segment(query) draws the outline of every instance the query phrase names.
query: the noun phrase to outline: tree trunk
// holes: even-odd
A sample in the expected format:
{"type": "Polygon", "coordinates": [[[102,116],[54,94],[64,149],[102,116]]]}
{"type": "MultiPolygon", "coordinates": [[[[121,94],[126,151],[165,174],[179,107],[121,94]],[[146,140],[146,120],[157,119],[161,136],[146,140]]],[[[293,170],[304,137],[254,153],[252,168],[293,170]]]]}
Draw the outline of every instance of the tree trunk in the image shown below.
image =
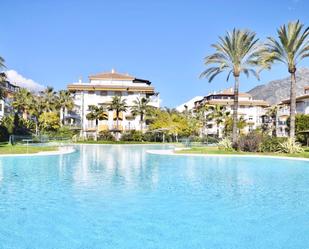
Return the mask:
{"type": "Polygon", "coordinates": [[[65,108],[61,107],[60,110],[60,124],[61,128],[63,126],[63,122],[64,120],[63,121],[64,117],[63,119],[64,115],[64,110],[63,109],[65,108]]]}
{"type": "Polygon", "coordinates": [[[23,119],[26,120],[28,119],[28,115],[27,111],[23,111],[22,116],[23,119]]]}
{"type": "Polygon", "coordinates": [[[238,115],[238,111],[239,99],[238,101],[239,95],[239,76],[235,76],[234,94],[234,98],[233,113],[233,118],[232,135],[232,142],[235,143],[237,142],[237,132],[238,115]]]}
{"type": "Polygon", "coordinates": [[[95,141],[97,141],[98,135],[98,119],[96,119],[95,122],[96,122],[96,126],[95,137],[95,141]]]}
{"type": "Polygon", "coordinates": [[[37,137],[38,135],[38,123],[36,119],[35,124],[35,133],[37,137]]]}
{"type": "Polygon", "coordinates": [[[118,131],[119,129],[119,113],[120,112],[116,111],[116,127],[118,131]]]}
{"type": "Polygon", "coordinates": [[[119,129],[119,113],[120,112],[116,111],[116,141],[119,141],[119,132],[120,134],[119,129]]]}
{"type": "Polygon", "coordinates": [[[291,74],[291,80],[290,97],[290,138],[294,139],[295,135],[295,122],[296,104],[296,81],[295,72],[294,72],[292,73],[291,74]]]}
{"type": "Polygon", "coordinates": [[[219,140],[220,132],[220,123],[216,123],[217,129],[217,136],[219,140]]]}
{"type": "Polygon", "coordinates": [[[140,124],[141,128],[140,126],[141,129],[142,134],[143,132],[143,114],[141,114],[140,120],[140,124]]]}

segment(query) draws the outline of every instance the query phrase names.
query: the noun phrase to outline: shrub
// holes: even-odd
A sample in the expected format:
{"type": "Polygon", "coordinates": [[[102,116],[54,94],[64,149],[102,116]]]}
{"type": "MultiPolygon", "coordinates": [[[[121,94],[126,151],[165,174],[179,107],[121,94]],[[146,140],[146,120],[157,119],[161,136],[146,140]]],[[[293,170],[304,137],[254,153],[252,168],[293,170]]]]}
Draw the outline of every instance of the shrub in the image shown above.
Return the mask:
{"type": "Polygon", "coordinates": [[[98,140],[107,141],[115,141],[115,138],[110,131],[100,131],[98,135],[98,140]]]}
{"type": "Polygon", "coordinates": [[[218,148],[226,151],[231,151],[233,150],[233,146],[231,140],[227,138],[225,138],[221,140],[218,144],[218,148]]]}
{"type": "Polygon", "coordinates": [[[6,127],[5,127],[1,125],[0,128],[0,142],[5,142],[9,140],[9,133],[6,127]]]}
{"type": "Polygon", "coordinates": [[[59,126],[60,120],[58,114],[55,112],[44,112],[40,115],[39,120],[40,126],[42,130],[47,131],[54,131],[60,128],[60,124],[59,126]]]}
{"type": "Polygon", "coordinates": [[[65,139],[69,138],[70,139],[75,135],[79,133],[79,131],[77,130],[70,129],[69,127],[63,126],[56,130],[43,131],[41,134],[41,135],[49,137],[55,139],[65,139]]]}
{"type": "Polygon", "coordinates": [[[137,142],[143,141],[143,136],[142,132],[133,130],[128,132],[127,132],[123,134],[122,133],[121,140],[122,141],[139,141],[137,142]]]}
{"type": "Polygon", "coordinates": [[[296,116],[296,120],[295,120],[297,140],[304,145],[307,144],[307,139],[308,141],[309,137],[308,133],[301,133],[301,132],[309,130],[309,115],[307,114],[297,114],[296,116]]]}
{"type": "Polygon", "coordinates": [[[202,136],[201,142],[203,143],[210,144],[214,144],[218,143],[218,138],[211,136],[204,136],[203,138],[202,136]]]}
{"type": "Polygon", "coordinates": [[[147,132],[143,134],[143,141],[154,142],[162,142],[162,135],[152,132],[147,132]]]}
{"type": "Polygon", "coordinates": [[[273,137],[268,136],[264,138],[260,146],[260,149],[258,149],[262,152],[278,152],[280,148],[280,143],[283,143],[286,139],[287,138],[283,138],[273,137]]]}
{"type": "Polygon", "coordinates": [[[300,143],[296,142],[295,139],[292,139],[290,138],[285,141],[286,142],[280,143],[279,150],[280,151],[278,152],[291,154],[300,153],[304,151],[300,143]]]}
{"type": "Polygon", "coordinates": [[[250,133],[242,136],[238,139],[237,143],[233,145],[233,149],[234,148],[241,151],[248,152],[256,152],[258,151],[263,140],[263,135],[260,133],[256,132],[252,132],[250,133]]]}

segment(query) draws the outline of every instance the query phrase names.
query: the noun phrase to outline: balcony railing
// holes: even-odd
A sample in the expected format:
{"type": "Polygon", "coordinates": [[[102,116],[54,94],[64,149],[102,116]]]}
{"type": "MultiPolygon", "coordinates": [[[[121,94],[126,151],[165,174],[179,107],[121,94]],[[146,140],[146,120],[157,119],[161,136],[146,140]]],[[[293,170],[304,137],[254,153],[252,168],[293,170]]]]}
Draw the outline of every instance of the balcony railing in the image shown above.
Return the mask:
{"type": "Polygon", "coordinates": [[[288,108],[282,108],[278,110],[278,116],[289,115],[290,115],[290,109],[288,108]]]}

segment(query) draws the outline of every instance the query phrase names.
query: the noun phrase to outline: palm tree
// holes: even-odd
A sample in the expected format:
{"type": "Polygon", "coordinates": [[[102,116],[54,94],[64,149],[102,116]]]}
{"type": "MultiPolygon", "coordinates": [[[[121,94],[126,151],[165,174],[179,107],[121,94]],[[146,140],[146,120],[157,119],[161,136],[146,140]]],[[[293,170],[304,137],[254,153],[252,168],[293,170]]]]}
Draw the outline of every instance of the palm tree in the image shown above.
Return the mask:
{"type": "Polygon", "coordinates": [[[146,115],[148,115],[152,108],[152,107],[148,105],[150,100],[146,98],[140,98],[142,99],[137,98],[137,99],[133,101],[133,105],[134,104],[131,108],[131,113],[132,111],[133,116],[135,116],[139,115],[140,117],[140,123],[141,127],[140,128],[143,133],[143,126],[144,120],[146,115]]]}
{"type": "Polygon", "coordinates": [[[267,111],[265,115],[266,116],[267,116],[269,120],[268,121],[269,124],[271,120],[271,132],[272,136],[276,136],[276,116],[278,109],[278,105],[274,105],[270,107],[267,111]]]}
{"type": "Polygon", "coordinates": [[[308,37],[309,33],[309,27],[305,27],[299,20],[295,22],[289,22],[287,26],[285,25],[281,26],[277,31],[278,39],[276,40],[275,38],[269,37],[265,45],[265,49],[261,53],[261,59],[263,63],[269,66],[275,62],[280,62],[285,64],[291,76],[290,99],[290,138],[294,139],[295,135],[295,123],[296,101],[296,74],[297,66],[301,60],[309,56],[309,41],[308,37]]]}
{"type": "Polygon", "coordinates": [[[210,115],[209,114],[209,118],[214,120],[216,124],[217,132],[217,136],[219,139],[220,133],[220,126],[224,121],[227,116],[229,116],[229,112],[227,112],[225,107],[221,105],[215,105],[211,107],[212,109],[212,111],[210,115]]]}
{"type": "Polygon", "coordinates": [[[115,111],[116,113],[116,129],[119,130],[119,123],[120,113],[126,111],[128,107],[126,104],[126,100],[124,99],[120,99],[122,98],[118,96],[114,96],[110,105],[109,106],[109,110],[111,111],[115,111]]]}
{"type": "Polygon", "coordinates": [[[41,100],[40,97],[36,96],[33,96],[30,105],[28,106],[28,110],[29,114],[33,120],[35,124],[35,134],[38,135],[39,131],[39,124],[38,126],[39,120],[39,116],[42,114],[41,103],[40,104],[41,100]]]}
{"type": "Polygon", "coordinates": [[[13,107],[18,113],[19,111],[22,115],[23,119],[28,119],[29,109],[30,105],[31,105],[33,100],[33,96],[27,89],[23,88],[22,87],[19,91],[14,94],[14,98],[12,104],[13,107]]]}
{"type": "Polygon", "coordinates": [[[202,128],[202,134],[206,134],[206,138],[208,134],[207,129],[207,123],[209,119],[209,112],[212,108],[212,106],[208,105],[204,105],[200,107],[196,110],[196,111],[195,115],[197,119],[201,124],[202,128]]]}
{"type": "Polygon", "coordinates": [[[60,109],[60,124],[61,126],[64,125],[64,120],[65,110],[72,110],[74,106],[74,102],[71,95],[69,91],[64,90],[60,90],[58,94],[58,102],[60,109]]]}
{"type": "Polygon", "coordinates": [[[95,136],[95,140],[97,140],[98,132],[98,124],[99,120],[107,120],[108,118],[108,116],[103,106],[97,107],[99,106],[91,105],[89,107],[90,112],[86,115],[86,118],[89,120],[95,120],[96,130],[95,136]]]}
{"type": "Polygon", "coordinates": [[[58,96],[57,96],[55,91],[54,91],[53,87],[48,87],[40,94],[42,94],[44,107],[45,111],[50,112],[55,111],[57,108],[58,96]]]}
{"type": "Polygon", "coordinates": [[[215,53],[206,57],[204,62],[206,66],[213,65],[209,67],[202,73],[200,77],[206,77],[210,83],[219,73],[227,72],[227,82],[231,74],[233,74],[235,80],[234,89],[233,122],[233,133],[232,138],[233,142],[237,142],[237,129],[238,109],[239,87],[239,78],[242,72],[248,77],[250,73],[259,79],[258,73],[255,69],[259,66],[258,55],[260,48],[258,44],[258,40],[255,33],[248,30],[241,30],[235,29],[231,32],[229,32],[224,36],[219,38],[219,43],[211,45],[215,49],[215,53]]]}

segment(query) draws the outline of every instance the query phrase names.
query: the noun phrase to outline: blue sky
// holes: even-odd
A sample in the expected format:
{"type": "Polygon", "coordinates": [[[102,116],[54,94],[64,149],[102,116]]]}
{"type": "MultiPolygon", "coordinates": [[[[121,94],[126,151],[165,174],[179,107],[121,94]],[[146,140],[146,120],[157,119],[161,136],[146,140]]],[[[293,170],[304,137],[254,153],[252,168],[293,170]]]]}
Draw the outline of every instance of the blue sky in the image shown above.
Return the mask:
{"type": "MultiPolygon", "coordinates": [[[[50,85],[58,89],[65,88],[68,83],[76,81],[81,75],[85,81],[89,74],[115,69],[121,72],[127,72],[137,77],[150,79],[160,93],[163,100],[162,105],[171,107],[176,106],[197,95],[204,95],[211,91],[218,90],[232,86],[233,82],[225,82],[225,75],[217,78],[210,84],[205,80],[200,80],[198,76],[204,70],[203,61],[204,56],[212,52],[210,45],[217,41],[218,36],[235,27],[240,28],[248,28],[256,32],[262,40],[269,35],[274,35],[278,26],[291,20],[300,19],[304,24],[309,25],[309,1],[301,0],[244,1],[240,0],[206,0],[202,1],[146,0],[99,1],[57,0],[50,1],[32,0],[25,1],[3,0],[1,4],[1,26],[0,55],[5,58],[7,67],[15,70],[24,76],[44,85],[50,85]]],[[[260,82],[252,78],[241,78],[241,90],[245,91],[250,89],[256,85],[287,76],[287,72],[284,66],[279,65],[274,67],[272,71],[262,73],[260,82]]],[[[309,59],[301,65],[309,66],[309,59]]]]}

